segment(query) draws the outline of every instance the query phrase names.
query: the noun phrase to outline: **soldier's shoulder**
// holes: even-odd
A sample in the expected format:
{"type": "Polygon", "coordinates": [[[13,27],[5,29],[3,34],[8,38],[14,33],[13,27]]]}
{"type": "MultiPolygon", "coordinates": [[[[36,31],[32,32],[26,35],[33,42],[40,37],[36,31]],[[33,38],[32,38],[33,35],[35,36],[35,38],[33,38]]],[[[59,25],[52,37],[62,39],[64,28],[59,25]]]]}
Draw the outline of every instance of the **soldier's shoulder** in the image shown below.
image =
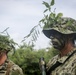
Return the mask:
{"type": "Polygon", "coordinates": [[[58,59],[58,55],[57,55],[53,57],[49,60],[49,62],[52,61],[56,61],[58,59]]]}
{"type": "Polygon", "coordinates": [[[52,57],[46,65],[46,69],[48,70],[52,65],[54,65],[58,58],[58,55],[57,55],[53,57],[52,57]]]}
{"type": "Polygon", "coordinates": [[[10,71],[11,75],[17,75],[15,74],[19,75],[23,75],[23,72],[21,68],[12,61],[10,60],[9,59],[8,68],[10,67],[10,71]]]}

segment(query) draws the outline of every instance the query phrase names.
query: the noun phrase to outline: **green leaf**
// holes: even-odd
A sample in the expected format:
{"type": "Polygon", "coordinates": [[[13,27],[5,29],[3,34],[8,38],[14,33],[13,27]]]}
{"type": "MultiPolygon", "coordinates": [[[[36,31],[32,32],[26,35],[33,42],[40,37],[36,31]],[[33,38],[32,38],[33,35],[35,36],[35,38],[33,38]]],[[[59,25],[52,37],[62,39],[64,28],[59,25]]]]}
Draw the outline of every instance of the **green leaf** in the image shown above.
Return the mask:
{"type": "Polygon", "coordinates": [[[55,19],[56,21],[60,21],[61,23],[60,18],[64,15],[62,13],[58,13],[55,19]]]}
{"type": "Polygon", "coordinates": [[[57,13],[59,14],[56,16],[61,17],[64,15],[62,13],[57,13]]]}
{"type": "Polygon", "coordinates": [[[48,11],[48,9],[47,9],[43,11],[45,12],[44,13],[48,11]]]}
{"type": "Polygon", "coordinates": [[[55,4],[54,1],[55,0],[52,0],[50,5],[53,6],[55,4]]]}
{"type": "Polygon", "coordinates": [[[50,8],[50,6],[47,2],[43,1],[43,3],[41,4],[43,4],[48,8],[50,8]]]}
{"type": "Polygon", "coordinates": [[[56,15],[55,13],[52,13],[48,16],[53,19],[54,19],[56,15]]]}
{"type": "Polygon", "coordinates": [[[42,19],[38,22],[44,22],[45,20],[46,19],[42,19]]]}

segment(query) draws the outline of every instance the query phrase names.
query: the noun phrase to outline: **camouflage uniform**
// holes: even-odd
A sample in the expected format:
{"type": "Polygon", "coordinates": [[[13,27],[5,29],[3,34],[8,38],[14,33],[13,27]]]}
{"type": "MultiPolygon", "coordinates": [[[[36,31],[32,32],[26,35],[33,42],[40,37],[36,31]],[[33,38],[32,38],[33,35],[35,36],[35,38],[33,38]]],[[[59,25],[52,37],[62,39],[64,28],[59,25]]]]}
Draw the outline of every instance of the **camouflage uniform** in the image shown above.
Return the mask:
{"type": "Polygon", "coordinates": [[[22,69],[17,65],[11,61],[10,60],[6,60],[4,64],[0,66],[0,75],[23,75],[22,69]]]}
{"type": "Polygon", "coordinates": [[[75,51],[76,49],[68,53],[67,55],[60,58],[59,55],[57,55],[51,59],[48,63],[46,68],[47,68],[47,72],[53,65],[56,64],[57,60],[59,63],[62,63],[61,65],[55,68],[49,75],[76,75],[76,52],[65,62],[66,59],[73,53],[73,51],[75,51]],[[65,63],[64,62],[65,62],[65,63]],[[63,64],[64,63],[64,64],[63,64]]]}

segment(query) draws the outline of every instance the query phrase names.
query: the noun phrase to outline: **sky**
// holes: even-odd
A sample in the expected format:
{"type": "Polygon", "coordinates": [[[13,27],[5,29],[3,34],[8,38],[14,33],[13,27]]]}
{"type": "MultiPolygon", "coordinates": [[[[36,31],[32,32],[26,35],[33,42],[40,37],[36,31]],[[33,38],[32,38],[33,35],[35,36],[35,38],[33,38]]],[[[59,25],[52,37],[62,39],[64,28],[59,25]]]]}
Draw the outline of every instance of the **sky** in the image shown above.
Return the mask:
{"type": "MultiPolygon", "coordinates": [[[[0,32],[1,32],[7,28],[8,27],[9,27],[8,32],[13,39],[15,41],[19,44],[21,44],[21,42],[26,35],[28,35],[31,29],[38,24],[38,23],[43,17],[43,12],[45,9],[45,7],[42,3],[43,1],[50,2],[50,0],[0,0],[0,32]]],[[[76,0],[55,0],[55,6],[54,4],[53,8],[56,8],[55,12],[58,13],[60,12],[63,13],[64,18],[65,17],[70,17],[74,19],[76,19],[76,0]]],[[[41,48],[45,48],[49,46],[48,42],[51,40],[49,39],[42,33],[41,33],[38,38],[38,39],[35,44],[36,44],[35,48],[39,49],[41,48]]]]}

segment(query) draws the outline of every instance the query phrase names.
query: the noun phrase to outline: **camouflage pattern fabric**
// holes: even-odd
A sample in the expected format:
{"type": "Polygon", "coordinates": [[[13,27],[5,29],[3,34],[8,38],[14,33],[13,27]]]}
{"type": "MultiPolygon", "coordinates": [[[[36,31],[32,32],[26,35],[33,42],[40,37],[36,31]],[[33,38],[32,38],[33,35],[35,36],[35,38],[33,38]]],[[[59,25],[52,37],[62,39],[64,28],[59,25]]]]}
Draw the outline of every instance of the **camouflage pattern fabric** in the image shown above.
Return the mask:
{"type": "Polygon", "coordinates": [[[11,61],[9,60],[8,60],[1,66],[0,67],[0,75],[23,75],[22,69],[17,65],[11,61]]]}
{"type": "Polygon", "coordinates": [[[71,55],[73,53],[74,50],[68,53],[66,56],[64,56],[62,58],[59,57],[59,55],[57,55],[51,59],[48,63],[46,68],[48,73],[48,71],[53,65],[56,64],[56,62],[59,62],[62,63],[61,65],[54,69],[49,75],[76,75],[76,53],[73,54],[65,63],[64,62],[69,57],[69,55],[71,55]],[[64,63],[64,64],[63,63],[64,63]]]}

